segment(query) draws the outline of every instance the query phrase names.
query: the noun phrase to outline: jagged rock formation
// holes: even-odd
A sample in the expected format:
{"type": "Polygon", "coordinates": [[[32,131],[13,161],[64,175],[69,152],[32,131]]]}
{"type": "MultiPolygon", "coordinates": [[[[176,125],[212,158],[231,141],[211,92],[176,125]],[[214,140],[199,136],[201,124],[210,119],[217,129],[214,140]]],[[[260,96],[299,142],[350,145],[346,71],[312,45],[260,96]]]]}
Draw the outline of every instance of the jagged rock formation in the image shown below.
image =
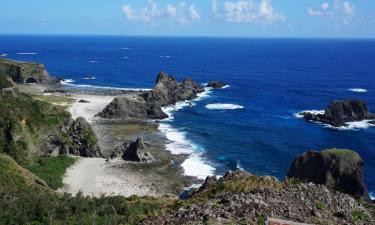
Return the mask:
{"type": "Polygon", "coordinates": [[[223,82],[221,81],[210,81],[207,85],[207,87],[210,87],[215,89],[219,89],[224,87],[225,86],[227,85],[223,82]]]}
{"type": "Polygon", "coordinates": [[[307,120],[329,124],[336,127],[345,126],[347,122],[361,121],[367,119],[375,119],[375,115],[370,113],[369,112],[368,107],[366,102],[362,100],[335,100],[328,105],[323,114],[302,113],[301,115],[307,120]]]}
{"type": "Polygon", "coordinates": [[[151,153],[148,151],[146,146],[142,138],[138,138],[134,141],[130,141],[123,143],[120,147],[119,151],[123,152],[122,153],[122,159],[123,159],[127,161],[132,161],[136,162],[149,163],[156,161],[155,160],[151,153]]]}
{"type": "Polygon", "coordinates": [[[70,154],[85,157],[102,157],[102,153],[100,148],[97,143],[97,137],[93,131],[91,125],[82,117],[80,117],[75,120],[70,120],[60,127],[60,132],[54,135],[49,135],[44,138],[43,143],[41,148],[44,154],[54,156],[62,154],[70,154]]]}
{"type": "Polygon", "coordinates": [[[4,59],[0,59],[0,74],[5,74],[11,78],[14,82],[23,84],[30,83],[43,83],[52,81],[53,79],[48,73],[45,69],[44,65],[42,64],[26,62],[22,62],[4,59]]]}
{"type": "Polygon", "coordinates": [[[338,192],[331,192],[325,186],[308,183],[293,184],[286,182],[283,183],[272,177],[259,177],[243,171],[236,171],[227,174],[218,180],[212,179],[208,179],[199,191],[193,195],[186,201],[180,201],[179,207],[169,211],[162,215],[146,219],[142,224],[156,224],[160,225],[177,224],[265,224],[266,218],[271,217],[302,223],[315,224],[332,224],[336,225],[347,224],[374,224],[375,222],[371,213],[362,205],[349,195],[338,192]]]}
{"type": "Polygon", "coordinates": [[[312,182],[318,184],[323,184],[329,189],[343,192],[351,195],[356,198],[362,198],[365,200],[369,200],[369,195],[364,181],[363,168],[364,163],[360,156],[355,152],[349,150],[332,149],[321,151],[323,152],[309,151],[304,153],[295,159],[287,175],[290,178],[295,178],[302,181],[312,182]]]}
{"type": "Polygon", "coordinates": [[[139,119],[163,119],[169,117],[162,111],[162,107],[172,105],[180,101],[192,100],[197,97],[198,93],[204,92],[204,88],[198,85],[190,78],[185,79],[180,83],[177,82],[175,78],[161,71],[158,76],[156,81],[156,85],[153,90],[142,94],[131,97],[117,97],[101,112],[96,115],[103,118],[139,119]]]}

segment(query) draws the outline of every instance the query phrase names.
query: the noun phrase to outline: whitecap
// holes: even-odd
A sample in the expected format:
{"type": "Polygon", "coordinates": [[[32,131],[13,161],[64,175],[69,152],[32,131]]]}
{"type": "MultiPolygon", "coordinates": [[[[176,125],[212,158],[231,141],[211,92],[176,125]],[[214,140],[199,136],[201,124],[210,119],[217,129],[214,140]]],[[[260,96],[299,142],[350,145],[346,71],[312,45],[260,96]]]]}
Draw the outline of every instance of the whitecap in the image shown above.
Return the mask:
{"type": "Polygon", "coordinates": [[[120,49],[124,50],[131,50],[133,48],[126,47],[124,47],[120,49]]]}
{"type": "Polygon", "coordinates": [[[184,174],[187,176],[192,176],[197,177],[197,178],[202,180],[206,179],[207,176],[211,176],[215,173],[215,168],[210,165],[202,158],[201,154],[191,154],[181,165],[184,170],[184,174]]]}
{"type": "Polygon", "coordinates": [[[128,58],[130,57],[127,56],[123,57],[123,59],[130,59],[128,58]]]}
{"type": "Polygon", "coordinates": [[[230,85],[226,85],[221,88],[221,89],[225,89],[230,88],[230,85]]]}
{"type": "Polygon", "coordinates": [[[294,114],[295,117],[300,118],[304,118],[303,114],[306,113],[310,113],[314,115],[322,115],[326,112],[323,110],[305,110],[294,114]]]}
{"type": "Polygon", "coordinates": [[[369,193],[370,197],[371,200],[375,200],[375,193],[371,192],[369,193]]]}
{"type": "Polygon", "coordinates": [[[92,60],[88,62],[92,63],[97,63],[99,61],[94,60],[92,60]]]}
{"type": "Polygon", "coordinates": [[[171,56],[167,55],[165,56],[161,55],[160,58],[171,58],[171,56]]]}
{"type": "Polygon", "coordinates": [[[62,83],[62,84],[67,85],[74,86],[82,88],[90,88],[114,90],[134,91],[149,91],[152,89],[146,88],[126,88],[118,87],[104,86],[92,85],[78,84],[74,84],[63,82],[62,83]]]}
{"type": "Polygon", "coordinates": [[[9,54],[7,54],[3,53],[5,54],[0,54],[0,57],[5,57],[9,54]]]}
{"type": "Polygon", "coordinates": [[[347,90],[350,90],[348,91],[359,93],[365,93],[368,91],[366,89],[360,88],[352,88],[347,90]]]}
{"type": "Polygon", "coordinates": [[[73,79],[65,79],[60,82],[63,84],[68,85],[75,82],[73,79]]]}
{"type": "Polygon", "coordinates": [[[96,77],[90,76],[89,77],[85,77],[82,79],[88,80],[92,80],[96,79],[96,77]]]}
{"type": "Polygon", "coordinates": [[[225,103],[216,103],[212,104],[207,104],[206,107],[207,109],[216,110],[228,110],[243,109],[244,107],[240,105],[225,103]]]}
{"type": "Polygon", "coordinates": [[[16,54],[20,55],[37,55],[37,53],[33,52],[21,52],[16,54]]]}

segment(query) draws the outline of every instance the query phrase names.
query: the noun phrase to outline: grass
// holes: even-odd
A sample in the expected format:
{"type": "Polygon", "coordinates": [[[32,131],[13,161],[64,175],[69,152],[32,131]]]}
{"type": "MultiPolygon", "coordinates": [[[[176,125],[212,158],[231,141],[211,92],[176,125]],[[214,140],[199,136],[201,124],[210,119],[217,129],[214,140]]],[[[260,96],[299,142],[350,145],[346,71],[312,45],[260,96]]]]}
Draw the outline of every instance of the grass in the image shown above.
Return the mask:
{"type": "Polygon", "coordinates": [[[38,176],[46,182],[51,188],[56,190],[57,189],[63,186],[63,177],[65,173],[66,169],[75,163],[76,159],[68,156],[65,156],[61,155],[63,156],[51,157],[47,157],[39,158],[33,165],[29,167],[29,170],[38,176]]]}
{"type": "Polygon", "coordinates": [[[331,154],[340,155],[353,156],[357,155],[357,153],[351,150],[344,149],[340,149],[332,148],[334,149],[330,149],[324,150],[320,153],[325,154],[331,154]]]}
{"type": "Polygon", "coordinates": [[[56,105],[67,106],[71,104],[75,103],[76,100],[75,99],[64,96],[48,95],[33,95],[32,97],[37,100],[43,101],[49,103],[56,105]]]}
{"type": "Polygon", "coordinates": [[[319,210],[323,210],[328,207],[326,205],[324,202],[319,202],[314,206],[319,210]]]}
{"type": "Polygon", "coordinates": [[[26,177],[22,175],[20,168],[14,160],[10,157],[4,154],[0,154],[0,187],[4,188],[5,190],[9,190],[22,189],[26,187],[27,187],[27,181],[26,177]]]}

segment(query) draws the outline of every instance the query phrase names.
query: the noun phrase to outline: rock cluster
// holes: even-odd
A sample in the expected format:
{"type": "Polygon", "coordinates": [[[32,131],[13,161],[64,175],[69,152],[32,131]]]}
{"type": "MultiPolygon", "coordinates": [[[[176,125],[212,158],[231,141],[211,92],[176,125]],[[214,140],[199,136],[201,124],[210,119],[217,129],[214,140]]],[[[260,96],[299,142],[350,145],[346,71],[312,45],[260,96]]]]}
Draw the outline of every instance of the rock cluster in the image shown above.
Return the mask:
{"type": "Polygon", "coordinates": [[[111,158],[117,157],[118,154],[122,154],[122,158],[123,160],[136,162],[149,163],[154,162],[155,160],[151,153],[148,151],[146,146],[142,138],[137,138],[136,140],[132,141],[127,141],[122,144],[116,148],[116,150],[111,156],[111,158]]]}
{"type": "Polygon", "coordinates": [[[59,133],[46,136],[43,141],[41,149],[44,154],[51,155],[70,154],[85,157],[102,157],[102,153],[100,148],[97,143],[97,137],[93,131],[91,125],[82,117],[80,117],[75,120],[71,120],[67,121],[64,125],[60,126],[59,133]]]}
{"type": "Polygon", "coordinates": [[[306,120],[324,123],[329,124],[336,127],[345,126],[347,122],[351,122],[360,121],[368,119],[375,119],[375,115],[370,113],[369,112],[368,107],[365,101],[361,100],[335,100],[329,104],[325,110],[324,114],[314,114],[306,112],[301,114],[306,120]]]}
{"type": "Polygon", "coordinates": [[[210,87],[215,89],[219,89],[224,87],[225,86],[227,85],[223,82],[221,81],[210,81],[207,85],[207,87],[210,87]]]}
{"type": "MultiPolygon", "coordinates": [[[[156,224],[160,225],[173,224],[265,224],[266,218],[270,217],[303,223],[314,224],[374,224],[375,222],[370,212],[362,205],[349,195],[338,192],[332,192],[322,185],[317,185],[312,183],[290,184],[284,182],[280,188],[265,187],[256,188],[250,191],[226,192],[215,194],[217,191],[211,193],[205,197],[201,195],[195,195],[189,199],[189,204],[181,202],[182,207],[176,210],[173,210],[163,215],[145,220],[142,224],[156,224]]],[[[228,180],[234,184],[242,181],[234,179],[238,172],[234,172],[233,174],[227,177],[221,178],[223,181],[228,180]]],[[[224,182],[215,182],[207,186],[213,187],[217,186],[215,190],[219,190],[224,182]]],[[[252,175],[241,172],[239,172],[242,179],[252,175]]],[[[266,176],[263,180],[259,180],[260,186],[264,180],[272,179],[266,176]]]]}
{"type": "Polygon", "coordinates": [[[175,78],[161,71],[158,76],[156,81],[156,85],[153,90],[137,95],[130,97],[116,97],[102,112],[98,113],[98,116],[104,118],[138,119],[161,119],[169,117],[163,112],[162,107],[172,105],[180,101],[192,100],[197,97],[198,93],[204,92],[204,88],[198,85],[190,78],[185,79],[180,83],[177,82],[175,78]]]}
{"type": "Polygon", "coordinates": [[[361,157],[355,152],[349,150],[331,149],[320,152],[312,151],[305,152],[294,160],[287,175],[290,178],[295,178],[302,181],[312,182],[318,184],[323,184],[328,188],[332,190],[337,190],[351,195],[356,198],[362,198],[365,200],[369,200],[369,195],[364,181],[363,166],[364,163],[361,157]]]}

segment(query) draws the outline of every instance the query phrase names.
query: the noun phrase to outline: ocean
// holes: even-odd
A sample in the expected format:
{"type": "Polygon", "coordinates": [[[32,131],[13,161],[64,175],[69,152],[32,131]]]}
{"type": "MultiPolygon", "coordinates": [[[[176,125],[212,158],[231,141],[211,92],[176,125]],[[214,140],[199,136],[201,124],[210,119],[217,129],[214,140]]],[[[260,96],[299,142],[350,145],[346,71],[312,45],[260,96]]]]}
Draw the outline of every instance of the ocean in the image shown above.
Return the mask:
{"type": "Polygon", "coordinates": [[[335,99],[363,99],[368,102],[370,111],[375,112],[375,40],[347,39],[261,39],[215,38],[132,37],[100,36],[20,36],[2,35],[0,39],[0,56],[11,59],[44,63],[50,74],[66,79],[67,85],[74,85],[125,88],[153,88],[158,71],[164,71],[180,79],[190,76],[201,84],[214,80],[221,80],[229,85],[223,90],[209,90],[191,105],[183,104],[167,109],[172,118],[160,122],[160,130],[165,133],[168,141],[166,148],[175,153],[187,153],[191,156],[182,164],[186,174],[203,178],[208,175],[223,175],[227,170],[241,168],[260,175],[271,175],[283,179],[295,157],[307,150],[320,150],[333,147],[351,149],[357,151],[365,161],[365,181],[370,191],[375,193],[375,127],[370,127],[363,123],[357,123],[346,129],[335,129],[318,124],[307,122],[297,117],[296,113],[306,110],[323,110],[328,103],[335,99]]]}

